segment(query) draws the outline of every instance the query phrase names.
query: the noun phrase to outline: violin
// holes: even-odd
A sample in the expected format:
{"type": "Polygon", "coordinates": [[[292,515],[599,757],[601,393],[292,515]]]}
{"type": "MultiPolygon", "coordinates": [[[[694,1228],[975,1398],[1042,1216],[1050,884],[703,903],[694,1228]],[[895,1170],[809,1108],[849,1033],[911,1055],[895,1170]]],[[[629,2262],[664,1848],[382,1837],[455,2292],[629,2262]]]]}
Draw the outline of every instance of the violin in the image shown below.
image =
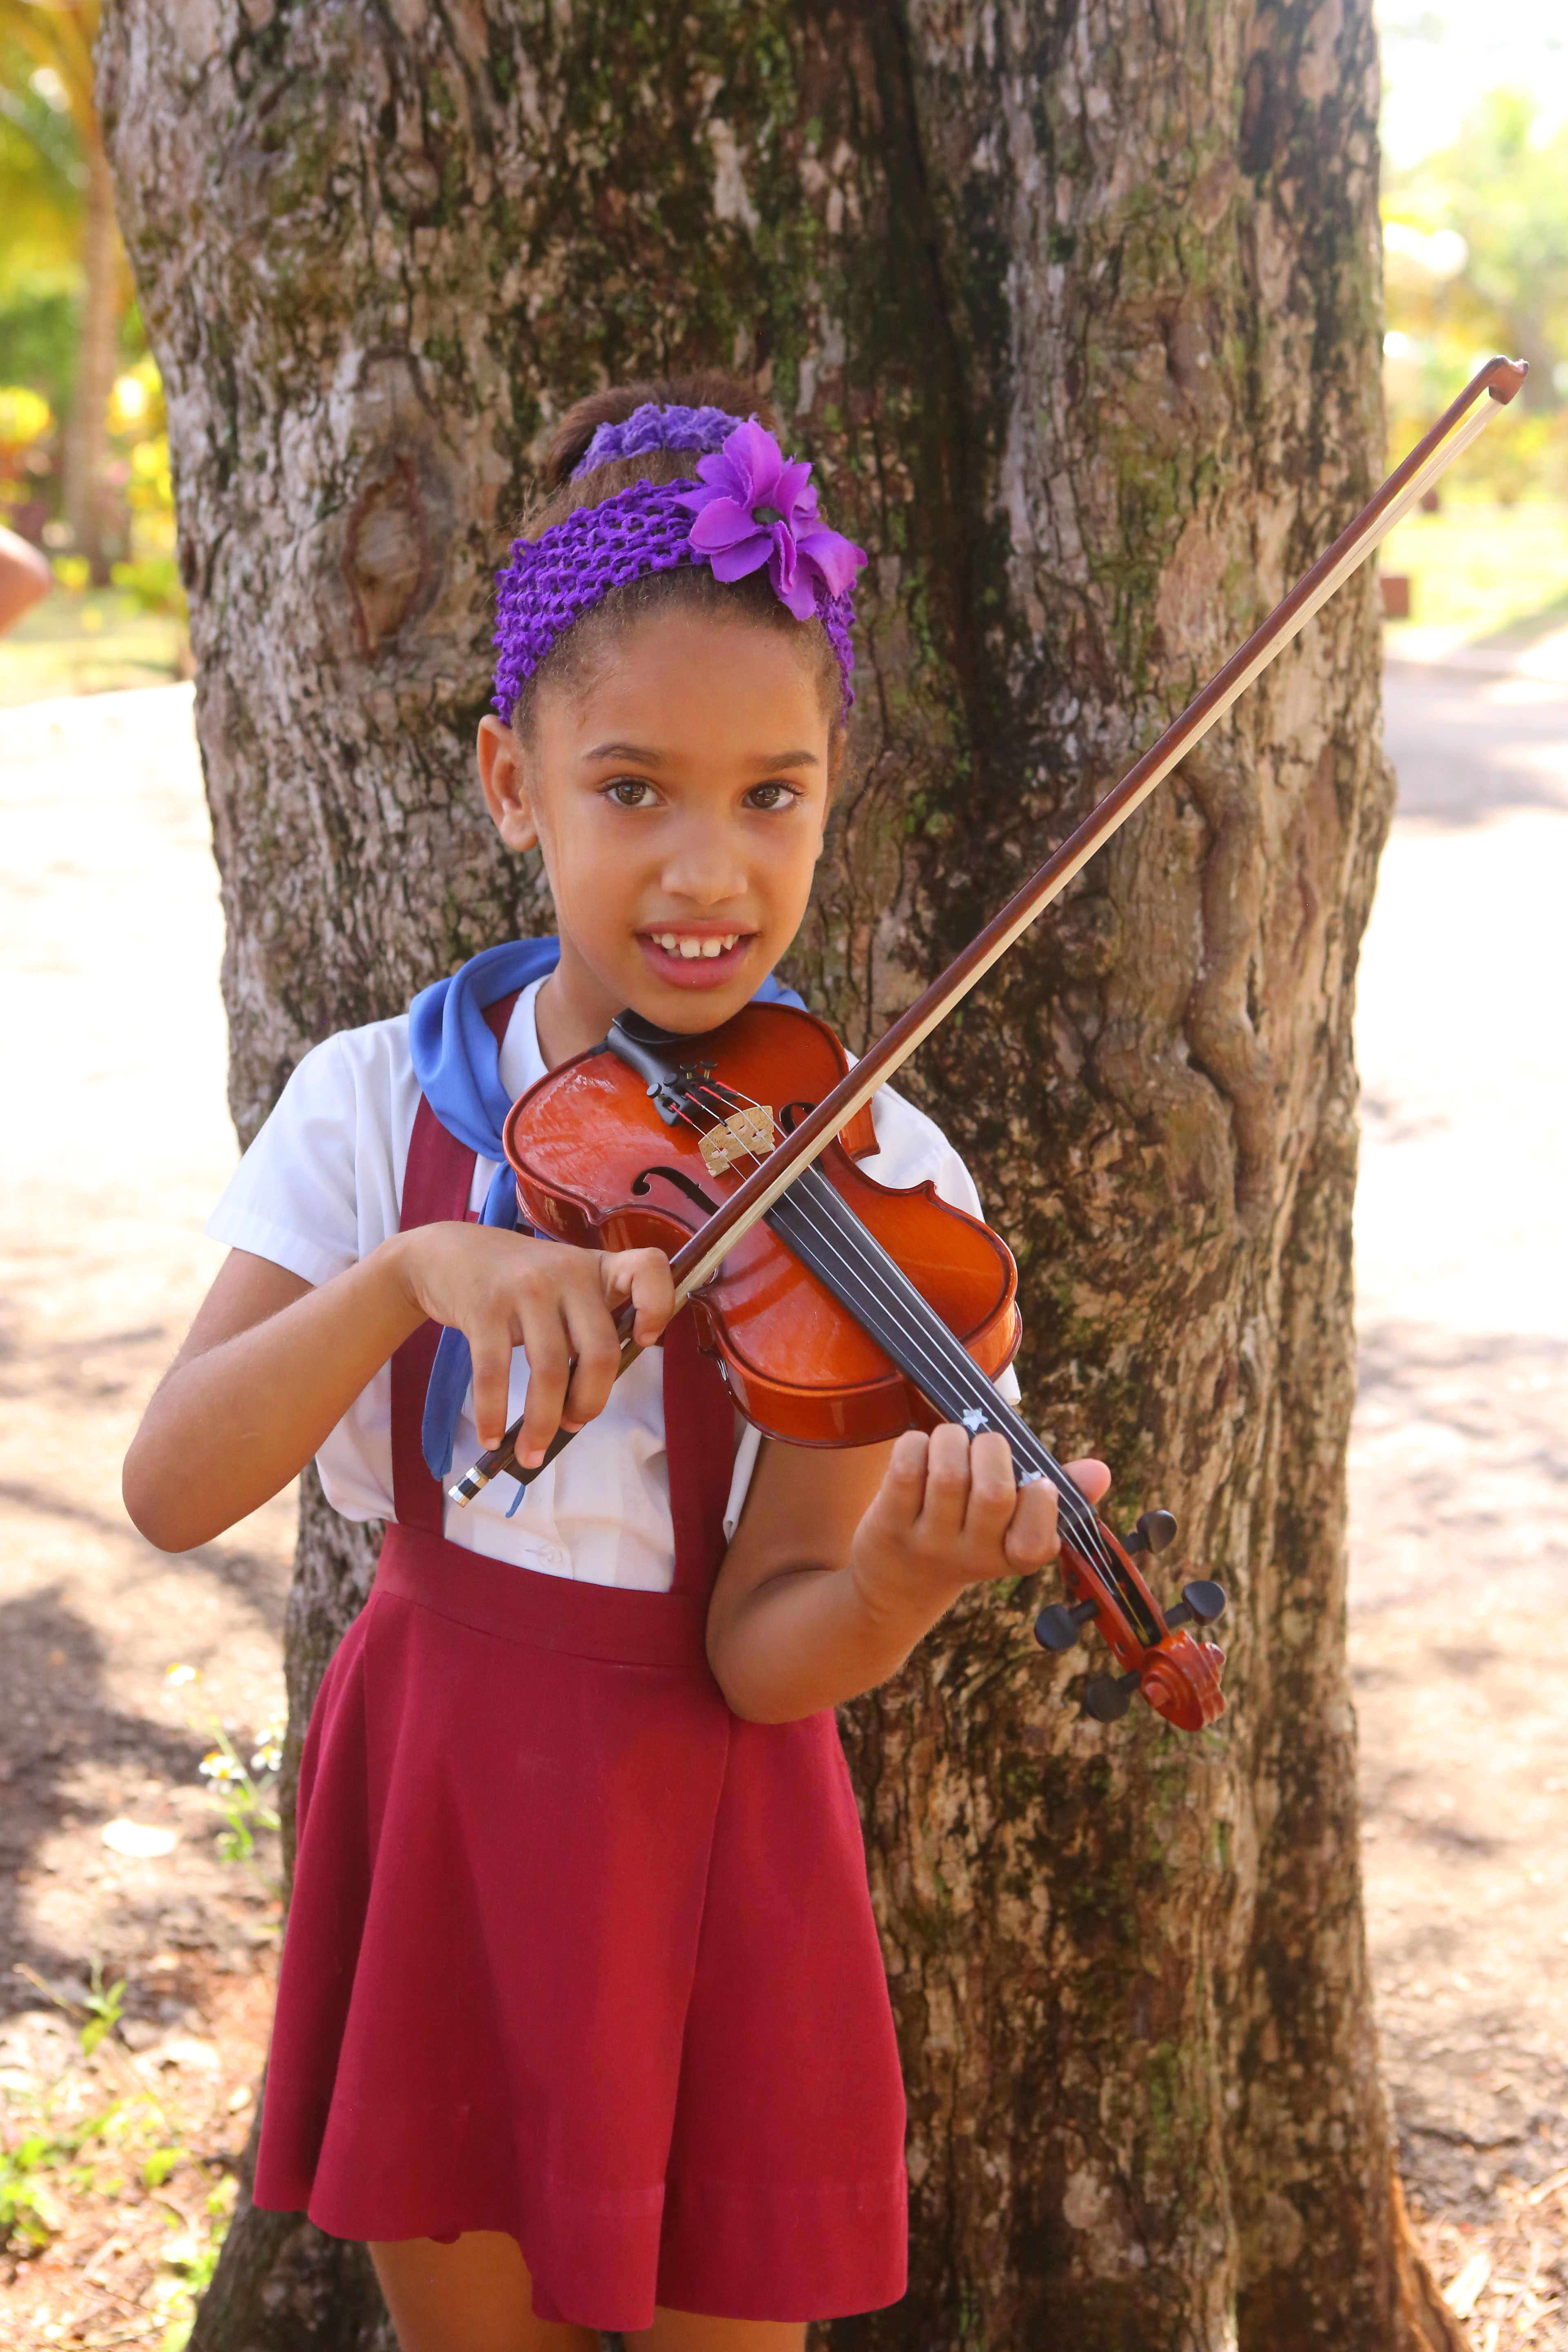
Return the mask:
{"type": "MultiPolygon", "coordinates": [[[[1219,1585],[1196,1579],[1173,1608],[1162,1610],[1132,1560],[1135,1552],[1160,1549],[1176,1531],[1169,1512],[1149,1512],[1127,1539],[1105,1527],[1033,1430],[994,1385],[1019,1344],[1016,1262],[1002,1237],[923,1184],[903,1191],[879,1184],[858,1163],[879,1148],[870,1114],[863,1106],[688,1297],[703,1349],[717,1359],[738,1409],[765,1434],[804,1447],[866,1444],[945,1421],[1006,1438],[1020,1484],[1046,1478],[1057,1488],[1066,1601],[1040,1612],[1036,1637],[1054,1652],[1071,1648],[1088,1622],[1098,1623],[1123,1673],[1089,1678],[1083,1701],[1091,1717],[1116,1720],[1140,1694],[1165,1719],[1184,1729],[1203,1728],[1222,1712],[1220,1649],[1186,1633],[1218,1617],[1226,1603],[1219,1585]]],[[[753,1003],[716,1031],[697,1037],[661,1030],[627,1012],[613,1023],[606,1042],[546,1073],[510,1108],[502,1134],[523,1217],[545,1237],[597,1250],[658,1246],[674,1261],[721,1213],[736,1188],[849,1073],[848,1056],[829,1026],[808,1012],[753,1003]]]]}
{"type": "MultiPolygon", "coordinates": [[[[1041,1610],[1034,1632],[1045,1649],[1065,1652],[1094,1623],[1121,1671],[1088,1679],[1084,1710],[1100,1722],[1123,1717],[1136,1696],[1178,1728],[1199,1730],[1223,1712],[1221,1650],[1187,1632],[1213,1623],[1226,1604],[1219,1584],[1196,1578],[1163,1609],[1135,1562],[1168,1545],[1177,1527],[1168,1511],[1147,1510],[1125,1538],[1110,1531],[993,1382],[1018,1345],[1016,1264],[1001,1238],[922,1186],[903,1192],[879,1185],[856,1164],[875,1149],[870,1098],[1355,570],[1525,382],[1525,363],[1491,359],[1337,539],[1154,743],[937,979],[853,1066],[826,1024],[785,1006],[752,1004],[706,1037],[668,1033],[623,1013],[603,1045],[548,1073],[512,1107],[504,1133],[522,1213],[539,1231],[584,1246],[619,1249],[652,1244],[669,1252],[678,1309],[688,1301],[741,1409],[763,1431],[797,1444],[862,1444],[946,1420],[1005,1436],[1020,1482],[1046,1477],[1057,1489],[1065,1601],[1041,1610]]],[[[520,1422],[448,1491],[461,1506],[501,1473],[530,1482],[513,1450],[520,1422]]],[[[622,1310],[622,1369],[637,1353],[622,1310]]],[[[545,1463],[570,1440],[558,1431],[545,1463]]]]}

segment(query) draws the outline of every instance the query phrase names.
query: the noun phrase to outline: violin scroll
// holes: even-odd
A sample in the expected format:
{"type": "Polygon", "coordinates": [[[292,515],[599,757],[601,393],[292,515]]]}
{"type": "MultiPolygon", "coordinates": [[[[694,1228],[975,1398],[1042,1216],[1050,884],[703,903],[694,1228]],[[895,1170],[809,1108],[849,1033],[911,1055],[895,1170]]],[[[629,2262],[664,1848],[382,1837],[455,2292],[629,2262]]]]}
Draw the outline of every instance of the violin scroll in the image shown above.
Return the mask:
{"type": "Polygon", "coordinates": [[[1176,1534],[1176,1520],[1167,1510],[1145,1511],[1125,1540],[1099,1524],[1103,1558],[1095,1561],[1064,1538],[1060,1562],[1068,1601],[1047,1605],[1036,1621],[1035,1634],[1041,1646],[1059,1654],[1075,1646],[1086,1626],[1096,1623],[1122,1673],[1090,1676],[1084,1692],[1084,1711],[1091,1719],[1110,1723],[1124,1717],[1139,1695],[1164,1719],[1182,1730],[1199,1730],[1216,1719],[1225,1707],[1220,1685],[1224,1651],[1185,1631],[1189,1625],[1200,1631],[1222,1615],[1227,1601],[1222,1586],[1208,1579],[1191,1580],[1170,1609],[1162,1609],[1134,1563],[1134,1555],[1163,1550],[1176,1534]]]}

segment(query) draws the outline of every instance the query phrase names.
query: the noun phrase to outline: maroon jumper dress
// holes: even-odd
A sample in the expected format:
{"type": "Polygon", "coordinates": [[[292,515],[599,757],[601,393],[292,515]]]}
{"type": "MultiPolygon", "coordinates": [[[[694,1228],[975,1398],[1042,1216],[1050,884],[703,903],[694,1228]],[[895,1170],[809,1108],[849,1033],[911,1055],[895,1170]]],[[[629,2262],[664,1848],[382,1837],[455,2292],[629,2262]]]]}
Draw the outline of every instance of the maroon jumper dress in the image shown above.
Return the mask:
{"type": "MultiPolygon", "coordinates": [[[[774,2322],[838,2316],[886,2305],[905,2291],[907,2229],[902,2086],[856,1808],[832,1713],[770,1727],[731,1715],[706,1664],[705,1624],[732,1468],[733,1410],[685,1314],[664,1335],[664,1400],[677,1566],[668,1595],[576,1582],[474,1554],[444,1539],[441,1488],[423,1464],[419,1423],[438,1330],[427,1323],[393,1358],[395,1504],[370,1599],[327,1671],[308,1733],[300,1781],[298,1859],[266,2088],[254,2200],[350,2239],[390,2240],[501,2231],[520,2242],[541,2317],[611,2330],[647,2326],[656,2306],[774,2322]]],[[[401,1227],[466,1215],[474,1161],[420,1100],[405,1184],[401,1227]]]]}

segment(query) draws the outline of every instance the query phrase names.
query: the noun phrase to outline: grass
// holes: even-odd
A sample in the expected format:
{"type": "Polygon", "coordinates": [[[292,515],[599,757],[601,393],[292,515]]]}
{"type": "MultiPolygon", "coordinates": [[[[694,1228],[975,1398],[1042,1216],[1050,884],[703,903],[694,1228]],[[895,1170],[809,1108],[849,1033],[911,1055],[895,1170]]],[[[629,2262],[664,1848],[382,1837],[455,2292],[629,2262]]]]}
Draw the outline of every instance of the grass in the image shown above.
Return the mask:
{"type": "MultiPolygon", "coordinates": [[[[1411,625],[1419,628],[1454,628],[1472,641],[1499,636],[1524,644],[1555,627],[1568,626],[1568,506],[1541,499],[1505,508],[1447,499],[1437,514],[1413,514],[1392,532],[1378,559],[1384,573],[1406,573],[1411,581],[1411,625]]],[[[1390,644],[1397,644],[1401,623],[1390,627],[1390,644]]]]}
{"type": "Polygon", "coordinates": [[[142,612],[132,598],[114,590],[71,592],[58,588],[0,640],[0,707],[14,706],[42,698],[163,684],[189,674],[184,624],[173,616],[142,612]]]}
{"type": "Polygon", "coordinates": [[[17,1972],[72,2022],[75,2044],[58,2073],[27,2081],[12,2066],[0,2088],[0,2250],[13,2286],[26,2272],[63,2269],[71,2289],[34,2299],[28,2340],[181,2352],[190,2334],[196,2301],[212,2275],[236,2193],[233,2158],[202,2154],[192,2141],[215,2135],[210,2095],[204,2113],[177,2116],[121,2041],[127,1982],[108,1980],[95,1958],[89,1985],[57,1989],[24,1968],[17,1972]]]}

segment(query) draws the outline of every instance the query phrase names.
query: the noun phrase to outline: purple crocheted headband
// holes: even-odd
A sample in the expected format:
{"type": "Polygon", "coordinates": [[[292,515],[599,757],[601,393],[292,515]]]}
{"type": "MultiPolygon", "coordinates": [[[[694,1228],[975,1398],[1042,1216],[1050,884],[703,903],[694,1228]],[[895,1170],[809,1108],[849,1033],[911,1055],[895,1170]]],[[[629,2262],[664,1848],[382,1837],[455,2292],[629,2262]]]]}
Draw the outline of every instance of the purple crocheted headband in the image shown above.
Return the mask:
{"type": "Polygon", "coordinates": [[[623,458],[641,456],[657,449],[675,449],[717,453],[741,420],[718,407],[647,403],[639,406],[626,419],[599,425],[571,478],[574,482],[603,465],[623,458]]]}
{"type": "Polygon", "coordinates": [[[820,620],[841,667],[846,712],[852,701],[852,583],[866,553],[818,521],[810,463],[784,459],[776,440],[753,419],[741,424],[715,410],[658,409],[649,404],[618,425],[599,428],[579,473],[615,456],[642,454],[651,447],[692,446],[685,419],[717,420],[724,428],[721,445],[697,461],[700,481],[640,482],[595,506],[581,508],[534,540],[514,541],[510,564],[498,574],[495,709],[509,719],[522,691],[557,639],[616,585],[684,564],[706,562],[719,580],[731,583],[766,565],[773,591],[797,620],[820,620]],[[627,444],[634,428],[665,436],[627,444]],[[611,450],[599,449],[606,434],[623,436],[611,450]]]}

